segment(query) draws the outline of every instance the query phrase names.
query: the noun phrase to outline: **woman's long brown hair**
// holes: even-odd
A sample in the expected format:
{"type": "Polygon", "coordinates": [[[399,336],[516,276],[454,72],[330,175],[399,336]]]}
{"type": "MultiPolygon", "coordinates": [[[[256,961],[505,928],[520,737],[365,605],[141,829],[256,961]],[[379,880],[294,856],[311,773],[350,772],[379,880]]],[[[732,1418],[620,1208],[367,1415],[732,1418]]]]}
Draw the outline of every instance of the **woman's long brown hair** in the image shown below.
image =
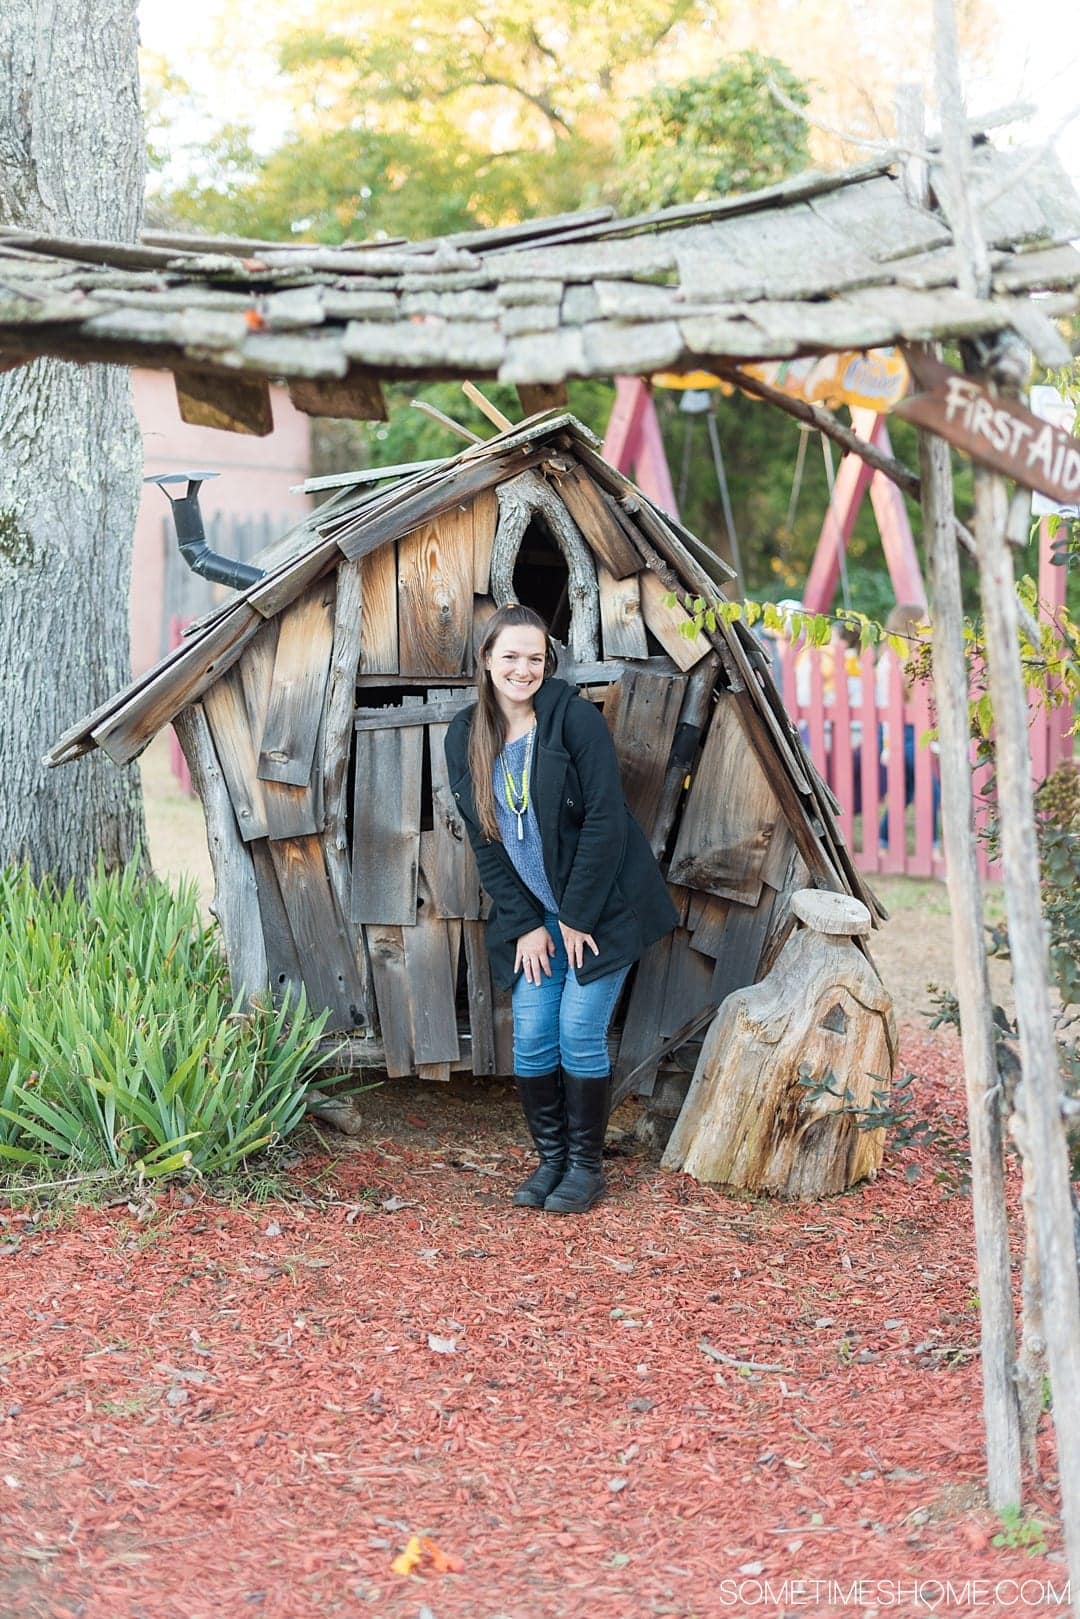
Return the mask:
{"type": "Polygon", "coordinates": [[[476,683],[478,699],[469,734],[468,760],[478,818],[485,835],[494,840],[500,839],[494,796],[493,777],[496,760],[505,744],[506,726],[497,702],[486,660],[497,637],[504,629],[528,626],[539,629],[545,635],[546,651],[544,678],[549,678],[555,672],[556,656],[547,626],[542,617],[531,608],[515,603],[510,603],[498,609],[488,622],[476,655],[476,683]]]}

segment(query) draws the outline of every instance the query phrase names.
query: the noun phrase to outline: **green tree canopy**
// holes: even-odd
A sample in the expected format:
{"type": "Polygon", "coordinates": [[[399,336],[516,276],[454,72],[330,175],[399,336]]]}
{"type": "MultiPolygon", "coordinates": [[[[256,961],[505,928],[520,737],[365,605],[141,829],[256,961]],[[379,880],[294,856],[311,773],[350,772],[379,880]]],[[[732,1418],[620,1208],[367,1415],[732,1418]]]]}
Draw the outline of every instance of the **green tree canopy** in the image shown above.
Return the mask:
{"type": "MultiPolygon", "coordinates": [[[[290,133],[270,154],[256,152],[249,128],[223,122],[201,150],[182,183],[163,186],[157,200],[157,217],[213,229],[276,237],[295,235],[334,243],[378,234],[423,236],[581,208],[602,199],[618,202],[617,133],[621,112],[644,86],[663,76],[693,36],[705,39],[717,26],[721,8],[712,0],[566,0],[548,15],[537,13],[530,0],[441,0],[437,8],[410,0],[322,0],[316,27],[283,26],[277,37],[277,69],[292,108],[290,133]]],[[[158,99],[157,118],[168,117],[168,104],[158,99]]]]}
{"type": "Polygon", "coordinates": [[[622,124],[619,199],[624,211],[643,211],[746,191],[772,184],[810,164],[806,121],[782,105],[770,92],[769,81],[774,81],[794,105],[805,106],[810,99],[806,87],[782,62],[749,51],[730,58],[710,75],[659,86],[632,104],[622,124]]]}

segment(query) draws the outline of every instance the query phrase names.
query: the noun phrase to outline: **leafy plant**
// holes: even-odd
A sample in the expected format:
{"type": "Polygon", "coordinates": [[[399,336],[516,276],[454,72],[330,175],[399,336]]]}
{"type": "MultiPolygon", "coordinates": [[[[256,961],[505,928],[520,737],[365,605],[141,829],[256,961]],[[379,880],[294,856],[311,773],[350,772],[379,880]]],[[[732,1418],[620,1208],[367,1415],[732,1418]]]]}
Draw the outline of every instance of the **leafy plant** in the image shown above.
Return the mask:
{"type": "MultiPolygon", "coordinates": [[[[1067,1100],[1066,1117],[1074,1177],[1080,1176],[1080,930],[1080,777],[1073,766],[1065,763],[1040,786],[1035,799],[1041,874],[1041,898],[1049,934],[1051,978],[1059,1000],[1055,1015],[1055,1030],[1067,1100]]],[[[1001,1006],[993,1008],[997,1068],[1008,1092],[1020,1077],[1017,1026],[1001,1006]]],[[[959,1013],[955,997],[932,991],[936,1009],[931,1028],[944,1024],[959,1027],[959,1013]]],[[[990,930],[991,953],[1006,957],[1009,953],[1007,924],[1002,920],[990,930]]],[[[983,833],[992,849],[996,847],[998,829],[992,821],[983,833]]]]}
{"type": "Polygon", "coordinates": [[[1000,1510],[998,1515],[1003,1525],[1002,1530],[991,1538],[991,1544],[998,1547],[1023,1550],[1029,1555],[1044,1555],[1049,1547],[1045,1537],[1045,1525],[1036,1518],[1024,1518],[1018,1506],[1008,1506],[1000,1510]]]}
{"type": "Polygon", "coordinates": [[[772,184],[810,164],[806,124],[797,112],[780,106],[770,93],[770,81],[777,84],[793,107],[806,106],[811,98],[804,83],[779,60],[748,50],[725,60],[711,75],[658,86],[628,107],[621,129],[620,200],[624,211],[633,212],[742,192],[772,184]]]}
{"type": "MultiPolygon", "coordinates": [[[[945,1162],[935,1173],[935,1180],[947,1195],[967,1195],[970,1189],[970,1156],[952,1134],[939,1128],[917,1112],[912,1089],[915,1074],[907,1070],[889,1083],[882,1075],[870,1074],[875,1082],[868,1105],[859,1106],[854,1092],[848,1087],[839,1090],[835,1073],[830,1067],[822,1077],[816,1077],[804,1063],[799,1070],[798,1083],[805,1088],[808,1101],[814,1102],[827,1095],[840,1103],[834,1112],[851,1116],[858,1130],[888,1130],[891,1151],[898,1153],[919,1148],[936,1149],[945,1162]]],[[[919,1179],[921,1171],[919,1164],[909,1163],[904,1173],[909,1182],[919,1179]]]]}
{"type": "Polygon", "coordinates": [[[229,992],[227,970],[213,933],[199,919],[193,884],[174,892],[156,881],[143,882],[135,865],[109,876],[100,868],[84,897],[47,879],[37,885],[26,867],[0,870],[0,900],[6,924],[0,936],[0,1160],[18,1170],[159,1177],[183,1171],[203,1174],[227,1170],[292,1131],[303,1117],[313,1056],[326,1016],[309,1017],[302,995],[296,1005],[246,1007],[229,992]]]}

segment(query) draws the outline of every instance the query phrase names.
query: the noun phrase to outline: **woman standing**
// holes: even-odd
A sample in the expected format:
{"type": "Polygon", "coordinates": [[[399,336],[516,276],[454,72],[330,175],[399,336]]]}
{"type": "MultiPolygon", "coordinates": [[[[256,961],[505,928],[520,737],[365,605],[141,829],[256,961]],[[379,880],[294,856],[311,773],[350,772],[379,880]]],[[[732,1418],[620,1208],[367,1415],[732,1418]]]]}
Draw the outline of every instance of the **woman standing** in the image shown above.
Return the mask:
{"type": "Polygon", "coordinates": [[[491,617],[477,655],[477,702],[450,722],[445,747],[450,783],[475,853],[482,884],[494,903],[485,928],[493,981],[512,992],[515,1080],[541,1165],[514,1193],[514,1203],[559,1213],[584,1212],[604,1191],[601,1155],[612,1089],[606,1030],[629,968],[650,944],[675,928],[678,918],[647,839],[626,805],[613,743],[600,710],[553,674],[556,659],[545,623],[532,609],[509,603],[491,617]]]}

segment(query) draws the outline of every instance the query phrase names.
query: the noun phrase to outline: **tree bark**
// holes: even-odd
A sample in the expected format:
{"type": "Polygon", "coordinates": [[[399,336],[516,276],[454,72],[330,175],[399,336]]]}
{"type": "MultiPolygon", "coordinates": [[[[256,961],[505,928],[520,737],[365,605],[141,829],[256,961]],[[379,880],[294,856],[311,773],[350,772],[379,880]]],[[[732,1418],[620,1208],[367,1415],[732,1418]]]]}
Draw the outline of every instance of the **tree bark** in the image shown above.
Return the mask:
{"type": "MultiPolygon", "coordinates": [[[[127,371],[48,359],[0,374],[0,753],[5,765],[0,787],[0,861],[28,859],[34,871],[84,881],[101,853],[108,867],[123,863],[145,840],[140,787],[135,770],[118,771],[97,755],[51,773],[40,763],[44,751],[67,726],[130,678],[129,627],[130,548],[141,477],[141,447],[127,371]]],[[[138,88],[136,0],[5,0],[0,10],[0,223],[53,233],[134,242],[141,222],[145,157],[138,88]]]]}
{"type": "Polygon", "coordinates": [[[1034,1164],[1030,1144],[1025,1135],[1023,1116],[1014,1111],[1009,1123],[1021,1155],[1023,1170],[1023,1199],[1025,1238],[1022,1284],[1022,1336],[1016,1369],[1016,1381],[1021,1453],[1025,1464],[1034,1477],[1038,1472],[1038,1425],[1042,1407],[1043,1380],[1046,1372],[1046,1342],[1037,1230],[1038,1224],[1034,1164]]]}
{"type": "Polygon", "coordinates": [[[804,889],[793,896],[792,911],[804,925],[789,937],[767,977],[726,997],[706,1036],[687,1097],[666,1148],[661,1167],[685,1172],[698,1180],[811,1200],[833,1194],[877,1173],[883,1155],[884,1129],[859,1130],[855,1114],[869,1109],[883,1079],[886,1093],[893,1070],[896,1036],[892,1002],[854,938],[870,929],[869,910],[850,897],[804,889]],[[814,1095],[800,1081],[804,1069],[830,1088],[814,1095]]]}

